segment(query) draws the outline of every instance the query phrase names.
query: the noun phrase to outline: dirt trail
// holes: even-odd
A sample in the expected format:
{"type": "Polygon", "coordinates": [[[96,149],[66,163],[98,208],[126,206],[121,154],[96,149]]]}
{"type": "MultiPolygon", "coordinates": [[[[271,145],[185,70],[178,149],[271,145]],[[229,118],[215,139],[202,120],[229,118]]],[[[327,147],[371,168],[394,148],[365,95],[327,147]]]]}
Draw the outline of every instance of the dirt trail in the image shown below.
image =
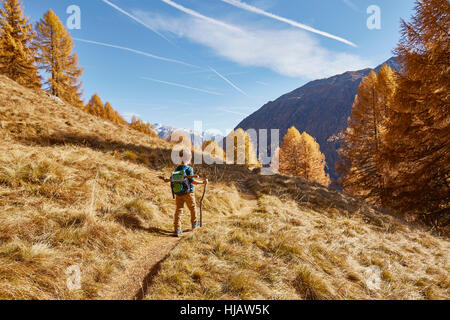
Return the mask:
{"type": "MultiPolygon", "coordinates": [[[[100,294],[100,299],[109,300],[142,300],[145,296],[155,277],[161,269],[161,264],[167,259],[171,252],[183,238],[189,237],[191,233],[189,231],[181,238],[170,237],[170,235],[158,237],[149,247],[145,248],[145,252],[142,252],[141,258],[133,263],[122,275],[113,280],[112,284],[100,294]]],[[[239,216],[248,214],[254,211],[258,207],[257,198],[254,194],[245,192],[242,197],[245,201],[246,205],[237,215],[239,216]]],[[[208,221],[208,224],[218,223],[221,221],[216,219],[212,221],[208,221]]],[[[205,216],[208,216],[207,212],[204,212],[205,216]]]]}
{"type": "Polygon", "coordinates": [[[159,271],[161,263],[166,259],[172,250],[176,247],[180,239],[161,236],[148,247],[142,253],[141,258],[132,264],[121,276],[116,278],[110,286],[105,291],[100,294],[100,298],[106,300],[141,300],[147,291],[147,289],[153,278],[159,271]]]}

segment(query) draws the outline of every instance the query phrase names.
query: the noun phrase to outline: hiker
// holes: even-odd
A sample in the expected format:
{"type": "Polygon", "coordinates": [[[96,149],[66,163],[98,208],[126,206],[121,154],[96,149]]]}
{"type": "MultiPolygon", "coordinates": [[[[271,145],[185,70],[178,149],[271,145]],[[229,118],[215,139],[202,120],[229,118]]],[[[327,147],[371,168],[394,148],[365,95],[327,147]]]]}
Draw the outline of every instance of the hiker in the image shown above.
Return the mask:
{"type": "Polygon", "coordinates": [[[197,221],[195,194],[195,189],[194,185],[204,185],[208,184],[208,179],[201,181],[194,180],[194,170],[190,165],[190,159],[186,159],[177,167],[172,175],[172,179],[162,178],[166,182],[173,182],[174,177],[179,176],[180,181],[186,181],[180,183],[182,190],[176,189],[181,187],[172,183],[172,192],[174,193],[176,202],[176,209],[174,217],[174,236],[179,238],[182,234],[181,224],[180,221],[184,206],[186,204],[190,211],[191,215],[191,220],[192,230],[200,226],[200,222],[197,221]]]}

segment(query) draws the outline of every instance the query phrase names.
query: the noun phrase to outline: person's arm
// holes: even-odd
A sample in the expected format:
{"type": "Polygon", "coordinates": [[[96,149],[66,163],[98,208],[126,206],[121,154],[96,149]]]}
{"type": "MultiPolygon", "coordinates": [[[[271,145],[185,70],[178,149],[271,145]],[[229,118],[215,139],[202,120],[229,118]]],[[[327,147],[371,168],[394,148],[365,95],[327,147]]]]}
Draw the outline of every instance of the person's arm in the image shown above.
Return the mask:
{"type": "Polygon", "coordinates": [[[194,179],[191,183],[194,185],[205,185],[209,183],[208,179],[204,179],[203,181],[199,181],[194,179]]]}
{"type": "MultiPolygon", "coordinates": [[[[189,179],[191,184],[196,185],[208,184],[208,180],[206,179],[202,181],[203,182],[197,180],[194,178],[190,179],[189,179]]],[[[192,167],[190,167],[186,172],[188,176],[195,176],[194,173],[194,171],[192,167]]]]}
{"type": "Polygon", "coordinates": [[[162,176],[157,177],[167,183],[168,182],[172,181],[171,180],[162,176]]]}

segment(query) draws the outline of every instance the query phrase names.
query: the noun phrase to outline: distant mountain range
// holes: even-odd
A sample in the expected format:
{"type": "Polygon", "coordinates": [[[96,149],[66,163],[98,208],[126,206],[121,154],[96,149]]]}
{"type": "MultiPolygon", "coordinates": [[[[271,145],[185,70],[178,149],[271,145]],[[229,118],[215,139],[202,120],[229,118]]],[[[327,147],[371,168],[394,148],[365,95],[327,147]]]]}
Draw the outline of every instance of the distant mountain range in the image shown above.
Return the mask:
{"type": "Polygon", "coordinates": [[[177,130],[182,130],[191,138],[191,142],[194,144],[199,141],[204,142],[213,139],[219,141],[224,138],[218,131],[210,130],[205,131],[200,134],[191,129],[185,128],[181,129],[165,125],[158,123],[154,123],[156,124],[152,124],[154,130],[160,137],[164,139],[169,140],[173,132],[177,130]]]}
{"type": "MultiPolygon", "coordinates": [[[[269,102],[257,111],[243,120],[236,128],[249,129],[281,129],[280,138],[282,139],[290,127],[294,126],[300,131],[305,131],[316,138],[321,147],[321,151],[326,155],[328,170],[332,178],[336,178],[335,163],[338,158],[339,136],[342,129],[347,127],[347,120],[351,113],[352,106],[361,81],[369,74],[372,69],[368,68],[360,71],[351,71],[325,79],[313,81],[293,91],[282,96],[276,100],[269,102]]],[[[374,69],[378,72],[385,63],[395,70],[401,70],[398,61],[395,56],[374,69]]]]}

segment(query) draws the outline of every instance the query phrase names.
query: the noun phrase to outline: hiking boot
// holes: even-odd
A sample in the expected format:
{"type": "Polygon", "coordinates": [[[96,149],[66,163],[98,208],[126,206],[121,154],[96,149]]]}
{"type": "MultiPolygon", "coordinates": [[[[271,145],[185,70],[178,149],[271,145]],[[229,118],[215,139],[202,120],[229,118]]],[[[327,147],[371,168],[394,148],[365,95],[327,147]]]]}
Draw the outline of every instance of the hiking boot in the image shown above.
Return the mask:
{"type": "Polygon", "coordinates": [[[200,227],[200,222],[196,222],[196,223],[192,225],[192,230],[194,230],[199,227],[200,227]]]}
{"type": "Polygon", "coordinates": [[[183,232],[181,231],[183,230],[178,230],[174,232],[174,237],[180,238],[181,237],[183,232]]]}

